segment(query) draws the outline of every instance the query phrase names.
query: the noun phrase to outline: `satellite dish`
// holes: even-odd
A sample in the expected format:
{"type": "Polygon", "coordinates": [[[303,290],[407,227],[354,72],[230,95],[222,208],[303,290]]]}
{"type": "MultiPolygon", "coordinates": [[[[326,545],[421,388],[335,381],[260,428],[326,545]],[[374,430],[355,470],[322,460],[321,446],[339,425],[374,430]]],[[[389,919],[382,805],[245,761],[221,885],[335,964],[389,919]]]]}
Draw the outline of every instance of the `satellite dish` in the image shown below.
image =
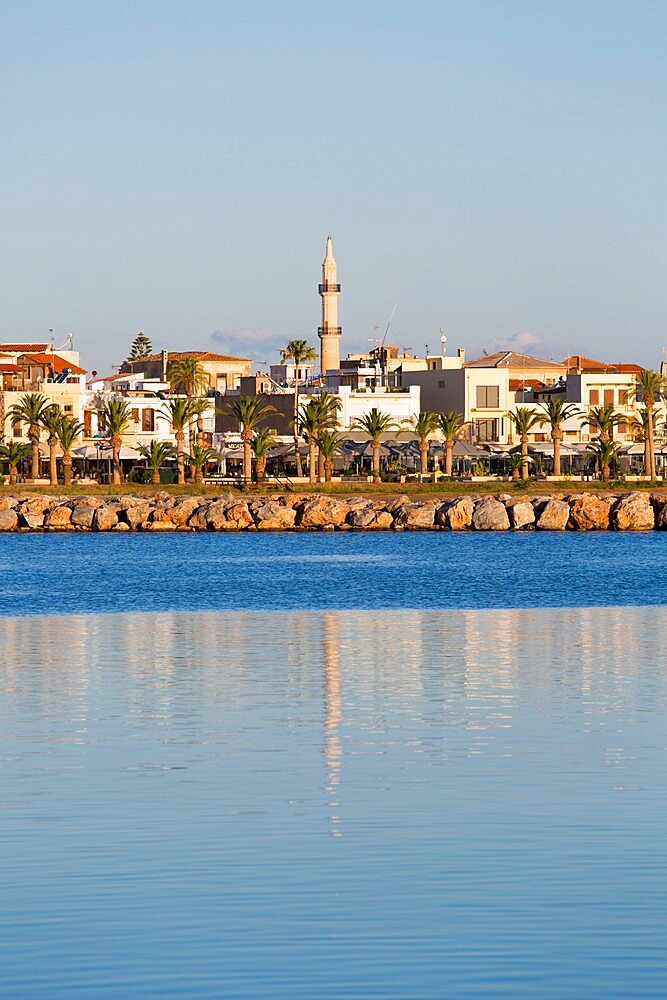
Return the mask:
{"type": "Polygon", "coordinates": [[[443,330],[441,330],[441,335],[440,339],[441,343],[441,352],[442,356],[446,356],[446,348],[447,338],[443,330]]]}

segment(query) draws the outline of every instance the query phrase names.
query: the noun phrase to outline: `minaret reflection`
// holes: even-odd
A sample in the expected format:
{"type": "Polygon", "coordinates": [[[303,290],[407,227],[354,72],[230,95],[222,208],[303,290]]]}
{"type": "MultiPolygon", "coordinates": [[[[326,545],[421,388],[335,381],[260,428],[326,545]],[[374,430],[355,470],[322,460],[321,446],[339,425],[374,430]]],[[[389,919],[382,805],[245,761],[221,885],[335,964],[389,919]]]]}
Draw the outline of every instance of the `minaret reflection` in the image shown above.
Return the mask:
{"type": "Polygon", "coordinates": [[[326,768],[326,781],[325,788],[327,799],[327,806],[330,811],[330,832],[332,836],[341,836],[338,792],[340,783],[342,754],[339,730],[342,716],[340,666],[340,614],[333,612],[325,612],[322,618],[324,688],[324,752],[326,768]]]}

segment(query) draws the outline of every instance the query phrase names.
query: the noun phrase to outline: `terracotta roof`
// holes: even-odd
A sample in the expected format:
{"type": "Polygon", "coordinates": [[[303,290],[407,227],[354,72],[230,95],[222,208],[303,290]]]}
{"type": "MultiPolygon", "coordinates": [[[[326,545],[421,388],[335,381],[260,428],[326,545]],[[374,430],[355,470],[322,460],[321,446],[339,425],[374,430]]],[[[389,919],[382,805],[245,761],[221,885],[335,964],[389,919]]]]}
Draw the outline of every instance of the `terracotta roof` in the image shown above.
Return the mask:
{"type": "MultiPolygon", "coordinates": [[[[246,362],[250,362],[252,359],[224,355],[208,351],[191,350],[189,351],[173,351],[167,352],[167,357],[168,363],[189,357],[194,357],[201,361],[246,362]]],[[[157,362],[163,360],[160,352],[147,357],[134,360],[130,364],[140,364],[144,362],[157,362]]]]}
{"type": "Polygon", "coordinates": [[[563,369],[563,364],[512,351],[499,351],[464,363],[463,367],[496,368],[518,368],[527,367],[551,369],[563,369]]]}
{"type": "Polygon", "coordinates": [[[635,364],[619,363],[608,363],[602,362],[580,355],[572,355],[565,359],[563,363],[570,369],[577,370],[581,368],[582,372],[590,374],[599,372],[601,373],[636,374],[644,370],[641,366],[635,364]]]}
{"type": "Polygon", "coordinates": [[[0,372],[5,373],[14,373],[19,372],[23,370],[21,366],[0,360],[0,372]]]}
{"type": "Polygon", "coordinates": [[[50,367],[57,374],[61,374],[65,369],[69,369],[69,373],[74,375],[86,374],[87,371],[75,365],[71,362],[54,353],[26,353],[22,356],[28,365],[33,364],[50,367]]]}
{"type": "Polygon", "coordinates": [[[519,391],[524,388],[539,391],[544,387],[543,383],[535,379],[509,379],[509,391],[514,392],[519,391]]]}
{"type": "Polygon", "coordinates": [[[8,352],[15,353],[25,353],[42,352],[47,350],[50,344],[46,343],[0,343],[0,353],[4,353],[8,352]]]}

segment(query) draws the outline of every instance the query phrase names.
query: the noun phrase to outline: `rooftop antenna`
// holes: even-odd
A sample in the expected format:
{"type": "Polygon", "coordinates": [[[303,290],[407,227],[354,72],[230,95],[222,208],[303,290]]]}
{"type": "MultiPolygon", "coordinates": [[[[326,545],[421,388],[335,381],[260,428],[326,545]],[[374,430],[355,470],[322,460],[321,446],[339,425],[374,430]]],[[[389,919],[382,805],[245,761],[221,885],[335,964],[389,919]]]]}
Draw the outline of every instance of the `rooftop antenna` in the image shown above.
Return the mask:
{"type": "Polygon", "coordinates": [[[50,339],[49,340],[49,348],[52,352],[53,351],[54,339],[54,330],[53,328],[49,328],[50,339]]]}
{"type": "MultiPolygon", "coordinates": [[[[56,351],[62,350],[66,350],[71,351],[73,344],[73,335],[70,331],[64,341],[58,348],[55,348],[56,351]]],[[[51,349],[54,350],[53,345],[53,337],[51,340],[51,349]]]]}
{"type": "Polygon", "coordinates": [[[444,328],[440,328],[441,357],[446,357],[447,353],[447,349],[446,345],[447,343],[447,339],[444,328]]]}
{"type": "Polygon", "coordinates": [[[385,379],[384,348],[386,339],[397,308],[398,303],[395,303],[388,321],[382,341],[380,345],[380,354],[381,376],[381,384],[384,384],[385,379]]]}

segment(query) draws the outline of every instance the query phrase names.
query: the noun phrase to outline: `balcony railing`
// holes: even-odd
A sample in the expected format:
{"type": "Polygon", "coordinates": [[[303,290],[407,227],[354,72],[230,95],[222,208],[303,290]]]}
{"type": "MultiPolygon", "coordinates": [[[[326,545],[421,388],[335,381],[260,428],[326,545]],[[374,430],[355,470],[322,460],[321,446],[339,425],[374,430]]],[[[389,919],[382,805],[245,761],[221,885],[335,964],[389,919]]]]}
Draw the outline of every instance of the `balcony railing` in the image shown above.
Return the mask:
{"type": "Polygon", "coordinates": [[[342,327],[318,327],[318,336],[322,337],[324,335],[331,335],[342,336],[342,327]]]}
{"type": "Polygon", "coordinates": [[[324,292],[340,292],[341,288],[340,283],[320,283],[318,286],[318,291],[320,294],[324,292]]]}

